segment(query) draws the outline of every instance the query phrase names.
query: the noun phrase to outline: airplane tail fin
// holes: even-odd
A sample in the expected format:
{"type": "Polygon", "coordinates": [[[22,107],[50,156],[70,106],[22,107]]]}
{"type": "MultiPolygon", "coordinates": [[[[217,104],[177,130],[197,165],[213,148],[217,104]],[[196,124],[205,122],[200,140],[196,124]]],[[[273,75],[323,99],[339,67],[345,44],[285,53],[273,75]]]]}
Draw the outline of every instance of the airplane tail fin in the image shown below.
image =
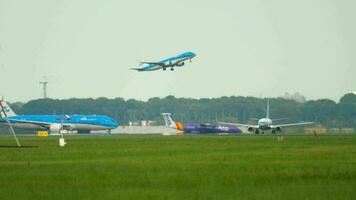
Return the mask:
{"type": "Polygon", "coordinates": [[[171,113],[162,113],[163,118],[165,122],[165,126],[168,127],[177,129],[176,123],[173,121],[171,117],[171,113]]]}
{"type": "Polygon", "coordinates": [[[7,117],[16,116],[16,114],[5,101],[1,101],[0,103],[2,104],[2,108],[3,108],[0,113],[1,118],[2,118],[6,117],[4,116],[4,112],[6,113],[7,117]]]}

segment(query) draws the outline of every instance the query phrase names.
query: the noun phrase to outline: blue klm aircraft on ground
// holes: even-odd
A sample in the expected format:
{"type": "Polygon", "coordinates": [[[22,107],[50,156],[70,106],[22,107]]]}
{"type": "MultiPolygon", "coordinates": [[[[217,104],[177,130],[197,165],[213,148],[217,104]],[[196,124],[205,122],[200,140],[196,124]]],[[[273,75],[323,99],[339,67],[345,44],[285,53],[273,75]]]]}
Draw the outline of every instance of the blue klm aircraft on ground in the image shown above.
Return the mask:
{"type": "Polygon", "coordinates": [[[189,60],[191,63],[191,61],[196,55],[195,53],[191,52],[186,52],[176,56],[172,57],[162,60],[158,62],[142,62],[139,64],[145,64],[147,65],[141,68],[131,68],[132,70],[143,71],[153,71],[161,69],[165,70],[168,68],[170,68],[172,72],[174,69],[174,67],[181,67],[185,65],[185,61],[189,60]]]}
{"type": "Polygon", "coordinates": [[[6,118],[7,118],[11,125],[15,128],[25,129],[30,130],[47,130],[51,132],[58,132],[61,130],[67,130],[71,131],[75,130],[79,133],[89,133],[93,130],[108,130],[108,132],[115,128],[119,125],[117,121],[107,116],[101,115],[16,115],[8,105],[4,102],[2,102],[3,111],[1,114],[0,123],[4,125],[8,125],[6,118]],[[4,111],[7,114],[4,117],[4,111]]]}

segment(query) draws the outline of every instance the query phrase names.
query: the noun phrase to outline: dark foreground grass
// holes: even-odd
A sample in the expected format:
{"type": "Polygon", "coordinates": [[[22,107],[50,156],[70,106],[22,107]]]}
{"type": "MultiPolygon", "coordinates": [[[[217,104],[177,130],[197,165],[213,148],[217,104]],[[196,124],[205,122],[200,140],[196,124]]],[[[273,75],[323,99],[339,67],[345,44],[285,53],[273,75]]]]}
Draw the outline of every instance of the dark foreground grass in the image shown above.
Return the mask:
{"type": "Polygon", "coordinates": [[[41,138],[33,137],[19,137],[25,148],[11,148],[14,142],[12,137],[0,137],[0,199],[167,199],[356,199],[356,136],[348,135],[341,136],[285,136],[284,143],[277,143],[276,136],[110,136],[105,137],[87,136],[67,137],[68,145],[64,148],[58,148],[58,137],[41,138]]]}

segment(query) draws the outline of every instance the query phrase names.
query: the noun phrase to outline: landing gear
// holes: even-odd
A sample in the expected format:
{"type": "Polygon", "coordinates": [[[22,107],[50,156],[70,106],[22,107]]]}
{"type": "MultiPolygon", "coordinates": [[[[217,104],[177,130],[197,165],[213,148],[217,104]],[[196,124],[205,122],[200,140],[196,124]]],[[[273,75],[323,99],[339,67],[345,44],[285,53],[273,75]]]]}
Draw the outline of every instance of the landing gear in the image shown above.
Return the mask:
{"type": "Polygon", "coordinates": [[[163,68],[164,72],[166,69],[164,66],[163,68]]]}
{"type": "Polygon", "coordinates": [[[190,59],[190,64],[192,61],[192,59],[190,59]]]}
{"type": "Polygon", "coordinates": [[[276,130],[274,128],[272,131],[272,134],[276,134],[276,130]]]}
{"type": "Polygon", "coordinates": [[[174,68],[172,66],[171,71],[174,71],[174,68]]]}
{"type": "Polygon", "coordinates": [[[259,129],[256,129],[255,132],[255,134],[259,134],[259,129]]]}

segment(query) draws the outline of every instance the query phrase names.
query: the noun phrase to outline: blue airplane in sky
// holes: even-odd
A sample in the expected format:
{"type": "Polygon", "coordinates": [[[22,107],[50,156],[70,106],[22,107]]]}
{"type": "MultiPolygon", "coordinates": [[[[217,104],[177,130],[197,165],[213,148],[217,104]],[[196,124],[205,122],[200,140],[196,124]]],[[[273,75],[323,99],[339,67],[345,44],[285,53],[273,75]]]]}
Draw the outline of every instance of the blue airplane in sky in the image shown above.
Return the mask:
{"type": "Polygon", "coordinates": [[[189,60],[191,63],[191,61],[196,55],[195,53],[191,52],[186,52],[176,56],[172,57],[162,60],[158,62],[142,62],[139,64],[146,64],[144,67],[140,68],[131,68],[132,70],[143,71],[153,71],[161,69],[165,70],[168,68],[170,68],[172,72],[174,69],[174,67],[181,67],[185,65],[185,61],[189,60]]]}
{"type": "Polygon", "coordinates": [[[0,123],[4,125],[8,125],[5,117],[7,117],[12,126],[16,128],[31,130],[47,130],[51,132],[58,132],[61,130],[67,130],[71,131],[75,130],[79,133],[89,133],[93,130],[108,130],[109,132],[113,129],[119,126],[119,123],[113,119],[107,116],[101,115],[16,115],[12,110],[6,103],[7,102],[2,102],[3,110],[1,113],[0,123]],[[7,116],[4,116],[4,111],[7,116]]]}

